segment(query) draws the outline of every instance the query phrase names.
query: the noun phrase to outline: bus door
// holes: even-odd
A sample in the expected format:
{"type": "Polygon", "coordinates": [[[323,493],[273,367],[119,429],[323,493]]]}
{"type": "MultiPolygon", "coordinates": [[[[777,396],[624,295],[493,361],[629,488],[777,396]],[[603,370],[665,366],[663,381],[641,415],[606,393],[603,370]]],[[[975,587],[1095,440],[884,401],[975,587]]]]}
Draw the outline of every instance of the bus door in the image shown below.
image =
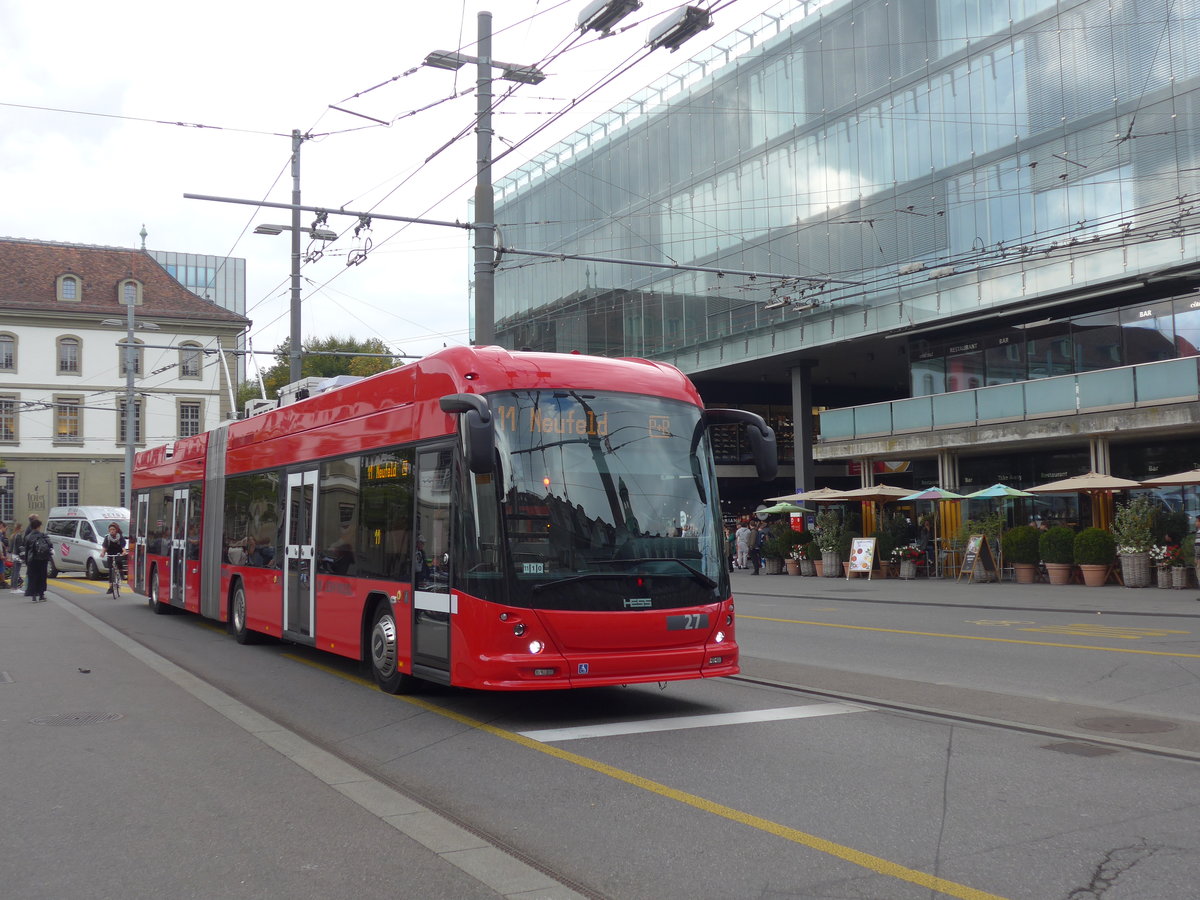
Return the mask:
{"type": "Polygon", "coordinates": [[[172,525],[169,566],[170,574],[170,586],[169,593],[171,606],[185,606],[185,582],[186,563],[188,552],[189,488],[174,489],[172,496],[172,525]]]}
{"type": "Polygon", "coordinates": [[[454,561],[450,543],[453,476],[452,464],[453,450],[449,447],[419,451],[417,462],[417,476],[414,568],[412,582],[414,586],[413,659],[415,665],[448,672],[450,663],[450,616],[457,611],[454,607],[455,599],[450,590],[450,565],[454,561]]]}
{"type": "Polygon", "coordinates": [[[146,578],[146,553],[148,542],[149,516],[149,494],[141,494],[136,497],[136,524],[134,534],[134,567],[130,575],[130,583],[133,588],[140,591],[147,591],[146,578]]]}
{"type": "Polygon", "coordinates": [[[317,520],[316,485],[318,473],[316,469],[288,474],[283,571],[284,607],[283,631],[312,637],[315,599],[315,540],[317,520]]]}

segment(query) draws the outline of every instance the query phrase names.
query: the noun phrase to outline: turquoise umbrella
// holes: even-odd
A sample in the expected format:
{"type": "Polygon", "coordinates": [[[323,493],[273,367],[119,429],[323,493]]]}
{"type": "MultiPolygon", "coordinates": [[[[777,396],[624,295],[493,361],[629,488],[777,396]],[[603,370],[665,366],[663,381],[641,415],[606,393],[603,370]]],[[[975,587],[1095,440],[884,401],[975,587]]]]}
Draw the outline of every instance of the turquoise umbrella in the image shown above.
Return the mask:
{"type": "Polygon", "coordinates": [[[1028,492],[1013,488],[1003,484],[998,483],[986,488],[972,493],[965,496],[965,499],[991,499],[1029,497],[1035,496],[1028,492]]]}

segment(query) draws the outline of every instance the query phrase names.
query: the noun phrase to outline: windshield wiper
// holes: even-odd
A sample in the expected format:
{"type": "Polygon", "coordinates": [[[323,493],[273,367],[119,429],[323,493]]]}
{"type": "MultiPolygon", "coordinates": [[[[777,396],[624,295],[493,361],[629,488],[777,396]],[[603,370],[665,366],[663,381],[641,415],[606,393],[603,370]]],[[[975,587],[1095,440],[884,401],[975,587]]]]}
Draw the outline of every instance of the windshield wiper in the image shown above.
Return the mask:
{"type": "MultiPolygon", "coordinates": [[[[606,562],[616,565],[632,565],[652,562],[657,563],[669,562],[677,564],[686,570],[691,578],[706,588],[711,590],[718,587],[718,583],[699,570],[679,559],[669,559],[658,557],[649,558],[611,560],[606,562]]],[[[631,577],[635,575],[647,576],[648,573],[614,572],[589,572],[550,581],[538,583],[532,586],[531,591],[534,595],[549,588],[583,581],[619,577],[631,577]]]]}

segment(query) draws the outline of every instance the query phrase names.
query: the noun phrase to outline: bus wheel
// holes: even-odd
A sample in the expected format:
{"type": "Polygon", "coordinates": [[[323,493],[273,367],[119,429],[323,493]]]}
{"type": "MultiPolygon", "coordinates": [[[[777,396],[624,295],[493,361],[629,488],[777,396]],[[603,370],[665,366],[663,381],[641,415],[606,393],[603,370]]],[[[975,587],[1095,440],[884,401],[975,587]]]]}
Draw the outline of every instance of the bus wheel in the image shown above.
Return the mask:
{"type": "Polygon", "coordinates": [[[166,614],[170,611],[170,607],[159,600],[159,585],[158,572],[156,566],[150,570],[149,580],[148,603],[151,609],[155,614],[162,615],[166,614]]]}
{"type": "Polygon", "coordinates": [[[419,685],[419,680],[410,675],[400,672],[398,664],[398,633],[393,613],[388,602],[380,602],[377,607],[369,639],[369,658],[373,676],[380,689],[386,692],[395,694],[412,692],[419,685]]]}
{"type": "Polygon", "coordinates": [[[244,585],[239,581],[236,586],[231,599],[229,613],[229,628],[238,644],[248,644],[257,643],[258,637],[256,632],[246,629],[246,598],[244,585]]]}

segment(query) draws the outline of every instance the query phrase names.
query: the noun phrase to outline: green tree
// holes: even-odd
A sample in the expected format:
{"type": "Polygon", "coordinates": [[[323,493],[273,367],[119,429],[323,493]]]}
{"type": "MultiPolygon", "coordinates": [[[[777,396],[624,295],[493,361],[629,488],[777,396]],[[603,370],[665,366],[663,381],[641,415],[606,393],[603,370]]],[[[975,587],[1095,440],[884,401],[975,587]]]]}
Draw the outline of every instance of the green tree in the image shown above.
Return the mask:
{"type": "MultiPolygon", "coordinates": [[[[312,338],[302,343],[301,360],[301,377],[327,378],[342,375],[368,376],[386,370],[400,364],[401,360],[393,356],[377,357],[318,355],[313,351],[332,352],[391,354],[389,348],[378,338],[360,340],[349,337],[332,336],[325,338],[312,338]]],[[[276,362],[261,374],[269,398],[277,398],[279,389],[290,382],[290,337],[273,350],[276,362]]],[[[258,396],[257,382],[247,382],[239,390],[239,406],[244,405],[245,398],[258,396]]]]}

